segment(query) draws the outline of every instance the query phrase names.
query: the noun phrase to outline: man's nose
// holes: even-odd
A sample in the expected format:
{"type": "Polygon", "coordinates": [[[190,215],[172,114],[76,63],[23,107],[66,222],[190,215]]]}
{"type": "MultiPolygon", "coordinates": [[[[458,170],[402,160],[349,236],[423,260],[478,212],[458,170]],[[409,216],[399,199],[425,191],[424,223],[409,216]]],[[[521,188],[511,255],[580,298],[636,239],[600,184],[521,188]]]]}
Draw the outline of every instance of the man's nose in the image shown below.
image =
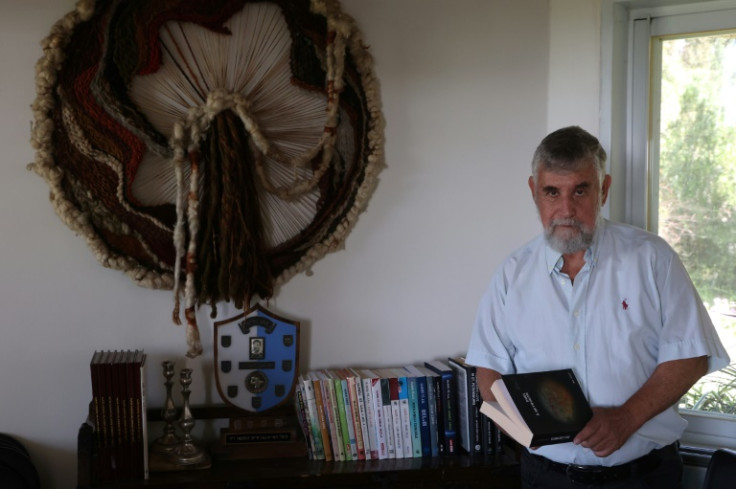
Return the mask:
{"type": "Polygon", "coordinates": [[[570,218],[575,217],[576,210],[576,206],[574,200],[572,196],[566,196],[561,199],[560,203],[560,207],[559,209],[562,216],[566,218],[570,218]]]}

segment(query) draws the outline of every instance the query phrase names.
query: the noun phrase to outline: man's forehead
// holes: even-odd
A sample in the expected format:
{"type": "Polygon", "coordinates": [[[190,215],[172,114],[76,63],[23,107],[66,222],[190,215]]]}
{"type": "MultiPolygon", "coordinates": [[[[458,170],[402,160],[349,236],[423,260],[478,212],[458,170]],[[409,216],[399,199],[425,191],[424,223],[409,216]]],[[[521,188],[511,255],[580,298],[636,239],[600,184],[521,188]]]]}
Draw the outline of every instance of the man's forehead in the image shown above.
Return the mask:
{"type": "Polygon", "coordinates": [[[590,184],[597,182],[598,176],[595,166],[591,165],[584,165],[578,168],[570,170],[556,169],[547,169],[541,168],[538,173],[538,182],[543,185],[578,185],[586,183],[590,184]]]}

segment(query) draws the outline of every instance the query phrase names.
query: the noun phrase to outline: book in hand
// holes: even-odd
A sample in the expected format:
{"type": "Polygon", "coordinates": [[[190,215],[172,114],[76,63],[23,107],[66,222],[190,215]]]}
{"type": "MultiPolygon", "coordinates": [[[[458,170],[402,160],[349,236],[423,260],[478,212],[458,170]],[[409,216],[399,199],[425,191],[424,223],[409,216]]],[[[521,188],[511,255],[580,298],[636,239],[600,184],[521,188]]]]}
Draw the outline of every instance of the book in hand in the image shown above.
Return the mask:
{"type": "Polygon", "coordinates": [[[528,447],[535,447],[572,441],[575,436],[592,417],[592,410],[571,368],[560,370],[503,375],[492,384],[491,390],[497,401],[482,403],[481,412],[492,419],[504,431],[522,445],[528,447]]]}

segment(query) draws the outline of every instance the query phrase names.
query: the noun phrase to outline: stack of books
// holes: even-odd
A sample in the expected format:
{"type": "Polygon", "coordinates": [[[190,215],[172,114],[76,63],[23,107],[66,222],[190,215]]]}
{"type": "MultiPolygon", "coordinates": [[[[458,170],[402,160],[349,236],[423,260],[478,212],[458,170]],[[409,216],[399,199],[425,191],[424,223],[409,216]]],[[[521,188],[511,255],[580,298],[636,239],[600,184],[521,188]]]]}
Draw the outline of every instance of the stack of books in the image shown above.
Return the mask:
{"type": "Polygon", "coordinates": [[[480,400],[475,379],[475,368],[464,363],[457,367],[458,357],[446,361],[432,360],[420,365],[409,365],[387,368],[362,368],[354,367],[314,370],[300,374],[295,399],[296,407],[311,459],[331,461],[370,460],[429,457],[454,454],[463,451],[471,454],[488,455],[496,452],[498,445],[498,434],[492,422],[484,422],[480,410],[480,400]]]}
{"type": "Polygon", "coordinates": [[[93,456],[98,481],[148,478],[147,427],[145,383],[145,368],[146,355],[142,350],[134,351],[95,351],[90,363],[93,399],[91,404],[89,424],[93,425],[95,452],[93,456]]]}

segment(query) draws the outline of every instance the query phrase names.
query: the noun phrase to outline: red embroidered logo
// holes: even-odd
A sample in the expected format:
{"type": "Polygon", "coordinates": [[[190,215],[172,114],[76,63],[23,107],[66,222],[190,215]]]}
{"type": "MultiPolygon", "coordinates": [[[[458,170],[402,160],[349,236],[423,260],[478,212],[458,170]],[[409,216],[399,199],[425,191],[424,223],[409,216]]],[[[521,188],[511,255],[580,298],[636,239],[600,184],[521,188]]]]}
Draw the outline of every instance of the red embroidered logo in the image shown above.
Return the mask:
{"type": "Polygon", "coordinates": [[[627,310],[629,306],[626,299],[625,298],[622,302],[622,304],[623,310],[627,310]]]}

